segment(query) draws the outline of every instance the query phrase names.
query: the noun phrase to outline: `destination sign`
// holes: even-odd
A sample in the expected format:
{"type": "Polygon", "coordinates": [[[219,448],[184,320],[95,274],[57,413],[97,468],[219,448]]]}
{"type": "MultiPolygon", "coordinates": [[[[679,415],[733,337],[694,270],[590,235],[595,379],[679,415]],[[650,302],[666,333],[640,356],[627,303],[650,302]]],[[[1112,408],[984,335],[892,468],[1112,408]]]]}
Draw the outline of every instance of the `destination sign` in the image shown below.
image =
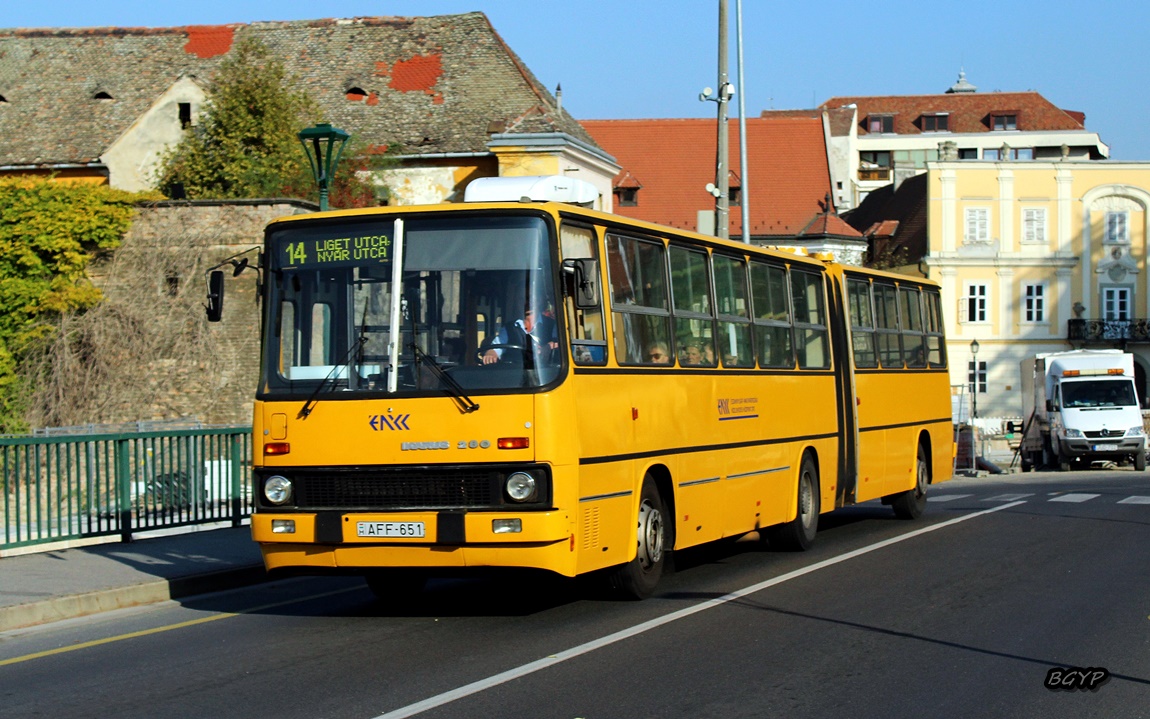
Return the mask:
{"type": "Polygon", "coordinates": [[[280,238],[275,247],[275,257],[279,269],[317,269],[321,268],[388,264],[391,258],[392,238],[383,234],[355,234],[339,237],[306,237],[301,234],[289,234],[280,238]]]}

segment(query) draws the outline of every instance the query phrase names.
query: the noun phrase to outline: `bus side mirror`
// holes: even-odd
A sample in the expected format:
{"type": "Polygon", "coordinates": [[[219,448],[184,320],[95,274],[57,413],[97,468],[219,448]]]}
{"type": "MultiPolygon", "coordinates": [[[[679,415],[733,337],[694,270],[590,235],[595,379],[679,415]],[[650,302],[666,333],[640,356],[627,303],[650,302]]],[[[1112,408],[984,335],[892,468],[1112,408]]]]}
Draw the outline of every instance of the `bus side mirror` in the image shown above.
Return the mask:
{"type": "Polygon", "coordinates": [[[1056,411],[1056,408],[1054,400],[1048,399],[1046,402],[1046,412],[1052,412],[1056,411]]]}
{"type": "Polygon", "coordinates": [[[597,261],[589,258],[565,259],[562,266],[567,294],[572,297],[576,308],[582,310],[589,310],[598,309],[600,302],[600,297],[597,280],[599,276],[597,261]]]}
{"type": "Polygon", "coordinates": [[[215,270],[209,273],[207,304],[205,306],[208,322],[216,322],[221,321],[224,295],[224,272],[220,270],[215,270]]]}

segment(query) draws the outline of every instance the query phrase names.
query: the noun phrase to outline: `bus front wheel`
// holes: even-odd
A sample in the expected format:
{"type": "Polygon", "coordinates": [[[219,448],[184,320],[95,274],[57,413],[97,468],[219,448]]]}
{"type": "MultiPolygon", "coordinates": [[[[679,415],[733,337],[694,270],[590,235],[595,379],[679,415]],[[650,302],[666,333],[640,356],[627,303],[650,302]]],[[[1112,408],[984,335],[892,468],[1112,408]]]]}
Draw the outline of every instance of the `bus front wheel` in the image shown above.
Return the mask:
{"type": "Polygon", "coordinates": [[[637,521],[637,549],[635,558],[614,570],[609,577],[610,585],[618,594],[633,599],[647,598],[654,590],[663,572],[668,544],[668,531],[666,510],[654,479],[649,474],[644,478],[641,491],[637,521]]]}
{"type": "Polygon", "coordinates": [[[766,537],[770,546],[787,551],[801,551],[811,548],[816,536],[820,506],[818,472],[813,458],[808,453],[802,460],[798,481],[796,516],[792,521],[766,528],[766,537]]]}

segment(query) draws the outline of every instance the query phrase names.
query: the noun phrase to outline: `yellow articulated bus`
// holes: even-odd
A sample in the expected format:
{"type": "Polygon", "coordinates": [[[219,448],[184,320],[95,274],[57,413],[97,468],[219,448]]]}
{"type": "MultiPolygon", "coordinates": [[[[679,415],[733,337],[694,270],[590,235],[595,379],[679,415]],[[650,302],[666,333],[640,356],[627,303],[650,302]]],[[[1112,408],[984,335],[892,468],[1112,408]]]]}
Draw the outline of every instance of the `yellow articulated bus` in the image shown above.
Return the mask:
{"type": "MultiPolygon", "coordinates": [[[[251,529],[269,570],[359,572],[383,599],[416,590],[429,575],[481,567],[537,568],[569,577],[599,571],[621,594],[639,598],[653,592],[670,551],[758,530],[772,546],[804,550],[814,540],[820,513],[879,498],[900,516],[914,519],[924,511],[927,486],[951,477],[952,443],[949,390],[938,286],[922,279],[840,265],[828,259],[758,248],[586,209],[586,186],[566,178],[500,178],[472,182],[466,203],[328,212],[273,221],[260,257],[263,277],[262,365],[254,416],[254,478],[257,494],[251,529]]],[[[208,317],[219,318],[223,276],[213,272],[208,317]]]]}

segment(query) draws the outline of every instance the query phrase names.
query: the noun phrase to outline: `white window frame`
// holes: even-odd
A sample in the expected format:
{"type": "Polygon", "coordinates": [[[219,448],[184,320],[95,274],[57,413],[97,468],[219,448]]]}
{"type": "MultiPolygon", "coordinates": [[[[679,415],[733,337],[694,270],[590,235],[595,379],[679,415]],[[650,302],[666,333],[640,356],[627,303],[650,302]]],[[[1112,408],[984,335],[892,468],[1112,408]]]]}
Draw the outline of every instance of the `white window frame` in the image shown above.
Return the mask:
{"type": "Polygon", "coordinates": [[[1046,301],[1048,294],[1048,285],[1044,283],[1031,283],[1023,285],[1022,300],[1022,312],[1021,323],[1026,324],[1047,324],[1046,301]]]}
{"type": "Polygon", "coordinates": [[[1126,321],[1131,319],[1131,315],[1133,299],[1133,292],[1129,286],[1110,286],[1101,288],[1102,296],[1103,320],[1108,321],[1126,321]]]}
{"type": "Polygon", "coordinates": [[[1022,239],[1023,243],[1042,244],[1047,243],[1047,209],[1043,207],[1023,207],[1022,212],[1022,239]]]}
{"type": "Polygon", "coordinates": [[[968,244],[986,244],[990,242],[989,230],[990,222],[990,209],[986,207],[967,207],[964,211],[964,242],[968,244]]]}
{"type": "Polygon", "coordinates": [[[1106,213],[1104,219],[1104,242],[1115,244],[1125,244],[1129,242],[1129,213],[1125,211],[1112,211],[1106,213]]]}
{"type": "Polygon", "coordinates": [[[960,322],[967,323],[989,323],[988,309],[989,305],[989,285],[985,283],[968,282],[960,307],[960,322]]]}

